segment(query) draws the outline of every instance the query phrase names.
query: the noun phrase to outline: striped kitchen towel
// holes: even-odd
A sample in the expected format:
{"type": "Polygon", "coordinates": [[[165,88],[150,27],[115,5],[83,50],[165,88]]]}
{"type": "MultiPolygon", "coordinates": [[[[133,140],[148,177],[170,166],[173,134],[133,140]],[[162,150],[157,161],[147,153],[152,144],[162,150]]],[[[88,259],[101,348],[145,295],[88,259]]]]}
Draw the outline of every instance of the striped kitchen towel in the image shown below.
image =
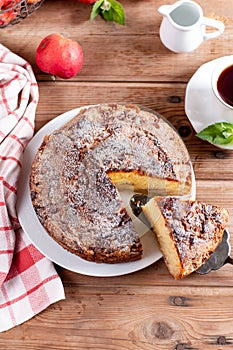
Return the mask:
{"type": "Polygon", "coordinates": [[[20,226],[15,208],[17,195],[17,184],[20,174],[24,148],[32,137],[34,132],[35,113],[38,101],[38,86],[30,64],[0,44],[0,331],[5,331],[29,319],[53,303],[64,298],[64,291],[62,283],[54,268],[53,264],[36,249],[20,226]]]}

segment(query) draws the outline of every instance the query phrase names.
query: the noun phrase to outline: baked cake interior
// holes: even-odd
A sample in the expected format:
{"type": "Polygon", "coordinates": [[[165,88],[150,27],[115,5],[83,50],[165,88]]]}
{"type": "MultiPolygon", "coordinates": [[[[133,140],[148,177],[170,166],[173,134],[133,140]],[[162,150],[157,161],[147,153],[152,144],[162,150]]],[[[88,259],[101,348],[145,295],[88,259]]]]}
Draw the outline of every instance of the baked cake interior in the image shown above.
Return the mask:
{"type": "Polygon", "coordinates": [[[120,171],[108,172],[108,175],[112,181],[115,186],[120,190],[132,190],[137,193],[138,192],[146,194],[150,194],[150,196],[155,195],[178,195],[187,193],[190,197],[190,185],[187,187],[185,183],[181,183],[178,181],[170,179],[165,179],[148,176],[145,174],[141,174],[137,171],[134,170],[129,172],[120,171]]]}

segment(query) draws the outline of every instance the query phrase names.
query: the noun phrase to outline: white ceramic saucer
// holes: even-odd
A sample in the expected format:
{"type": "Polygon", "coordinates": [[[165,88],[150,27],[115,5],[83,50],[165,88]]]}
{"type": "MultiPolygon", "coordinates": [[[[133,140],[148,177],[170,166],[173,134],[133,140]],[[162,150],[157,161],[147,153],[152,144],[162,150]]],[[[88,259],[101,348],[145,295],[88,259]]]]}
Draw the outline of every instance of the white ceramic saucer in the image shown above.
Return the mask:
{"type": "MultiPolygon", "coordinates": [[[[221,63],[230,61],[233,62],[233,56],[225,56],[208,62],[199,67],[198,69],[189,81],[186,88],[185,101],[185,112],[191,123],[194,129],[197,133],[212,124],[223,121],[233,123],[233,109],[230,109],[220,102],[216,96],[213,90],[212,85],[212,77],[215,67],[221,63]]],[[[221,146],[221,148],[228,148],[233,149],[233,145],[221,146]]]]}

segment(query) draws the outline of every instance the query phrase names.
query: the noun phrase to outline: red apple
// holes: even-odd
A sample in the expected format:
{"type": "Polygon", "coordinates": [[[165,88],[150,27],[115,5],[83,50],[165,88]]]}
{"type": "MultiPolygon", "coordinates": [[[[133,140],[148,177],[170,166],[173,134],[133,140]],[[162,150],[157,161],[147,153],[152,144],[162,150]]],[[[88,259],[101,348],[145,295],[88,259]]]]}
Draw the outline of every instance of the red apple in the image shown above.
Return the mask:
{"type": "Polygon", "coordinates": [[[96,2],[98,0],[78,0],[76,1],[88,4],[92,4],[96,2]]]}
{"type": "Polygon", "coordinates": [[[61,34],[54,33],[45,37],[41,42],[38,47],[36,51],[36,64],[43,72],[58,76],[59,77],[64,79],[68,79],[76,75],[80,70],[83,64],[83,53],[82,49],[80,45],[77,41],[63,37],[61,34]]]}

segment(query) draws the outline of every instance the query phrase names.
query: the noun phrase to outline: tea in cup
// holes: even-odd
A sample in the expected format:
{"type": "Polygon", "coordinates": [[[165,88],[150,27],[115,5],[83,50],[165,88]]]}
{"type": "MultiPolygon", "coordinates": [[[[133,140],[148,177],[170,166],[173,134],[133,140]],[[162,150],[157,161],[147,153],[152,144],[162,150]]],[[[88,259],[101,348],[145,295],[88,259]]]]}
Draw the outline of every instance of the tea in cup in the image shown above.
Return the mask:
{"type": "Polygon", "coordinates": [[[212,75],[212,87],[215,94],[219,101],[227,107],[231,109],[233,109],[233,56],[227,56],[224,61],[220,61],[214,69],[212,75]]]}

